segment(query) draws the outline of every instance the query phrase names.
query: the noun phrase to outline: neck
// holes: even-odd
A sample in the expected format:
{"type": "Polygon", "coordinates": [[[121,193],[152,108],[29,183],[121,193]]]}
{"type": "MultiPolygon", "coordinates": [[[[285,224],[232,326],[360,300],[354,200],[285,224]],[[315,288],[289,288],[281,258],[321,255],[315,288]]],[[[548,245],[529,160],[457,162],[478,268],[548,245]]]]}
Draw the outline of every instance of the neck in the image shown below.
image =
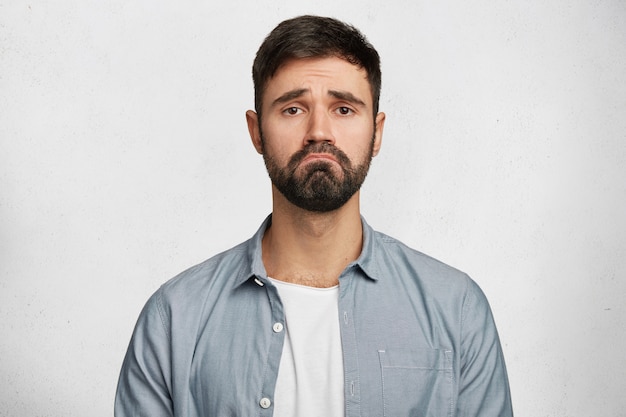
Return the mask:
{"type": "Polygon", "coordinates": [[[294,206],[275,191],[271,226],[265,233],[262,246],[263,260],[268,275],[275,279],[315,287],[328,287],[337,285],[340,274],[350,262],[354,261],[360,254],[362,246],[362,226],[360,216],[358,191],[341,209],[324,213],[310,212],[294,206]]]}

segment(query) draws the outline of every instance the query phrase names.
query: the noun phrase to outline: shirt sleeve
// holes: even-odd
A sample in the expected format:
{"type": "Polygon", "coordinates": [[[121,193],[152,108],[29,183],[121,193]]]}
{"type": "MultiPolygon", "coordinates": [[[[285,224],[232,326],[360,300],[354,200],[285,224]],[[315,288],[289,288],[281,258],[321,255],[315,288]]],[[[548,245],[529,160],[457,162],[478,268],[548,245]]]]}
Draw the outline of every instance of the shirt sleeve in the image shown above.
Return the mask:
{"type": "Polygon", "coordinates": [[[161,307],[161,292],[157,291],[147,302],[139,317],[124,360],[119,378],[114,408],[114,417],[174,417],[171,394],[170,340],[166,318],[161,307]]]}
{"type": "Polygon", "coordinates": [[[504,359],[496,327],[487,299],[477,284],[470,280],[463,307],[461,330],[461,362],[457,416],[462,417],[512,417],[513,415],[509,385],[504,359]]]}

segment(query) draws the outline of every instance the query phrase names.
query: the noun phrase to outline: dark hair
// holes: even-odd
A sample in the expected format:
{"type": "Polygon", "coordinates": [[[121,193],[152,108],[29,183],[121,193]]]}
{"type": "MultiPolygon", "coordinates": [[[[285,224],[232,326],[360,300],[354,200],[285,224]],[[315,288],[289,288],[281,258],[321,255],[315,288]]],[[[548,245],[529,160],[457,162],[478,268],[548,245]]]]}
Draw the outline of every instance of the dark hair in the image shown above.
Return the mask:
{"type": "Polygon", "coordinates": [[[255,93],[255,110],[261,116],[262,100],[267,83],[284,63],[290,59],[337,56],[364,69],[367,74],[372,93],[374,116],[378,113],[379,100],[381,85],[380,59],[378,53],[361,32],[353,26],[332,18],[307,15],[283,21],[267,36],[257,52],[252,68],[255,93]]]}

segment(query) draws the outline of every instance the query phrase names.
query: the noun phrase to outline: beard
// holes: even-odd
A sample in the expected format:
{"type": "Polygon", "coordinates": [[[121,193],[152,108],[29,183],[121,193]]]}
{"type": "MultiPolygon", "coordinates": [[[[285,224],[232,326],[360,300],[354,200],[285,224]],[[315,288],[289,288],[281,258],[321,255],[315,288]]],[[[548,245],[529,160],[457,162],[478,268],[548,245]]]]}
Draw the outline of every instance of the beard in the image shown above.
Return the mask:
{"type": "MultiPolygon", "coordinates": [[[[333,145],[326,142],[317,142],[307,145],[292,156],[285,167],[281,167],[274,158],[264,150],[263,156],[268,173],[273,184],[286,199],[296,206],[305,210],[315,212],[328,212],[336,210],[343,206],[361,187],[369,170],[373,154],[374,139],[372,138],[371,144],[366,156],[361,164],[354,166],[345,153],[333,145]],[[340,171],[334,162],[325,160],[320,160],[308,163],[303,167],[299,166],[308,155],[316,153],[325,153],[333,156],[339,164],[340,171]]],[[[263,144],[266,139],[262,138],[263,144]]]]}

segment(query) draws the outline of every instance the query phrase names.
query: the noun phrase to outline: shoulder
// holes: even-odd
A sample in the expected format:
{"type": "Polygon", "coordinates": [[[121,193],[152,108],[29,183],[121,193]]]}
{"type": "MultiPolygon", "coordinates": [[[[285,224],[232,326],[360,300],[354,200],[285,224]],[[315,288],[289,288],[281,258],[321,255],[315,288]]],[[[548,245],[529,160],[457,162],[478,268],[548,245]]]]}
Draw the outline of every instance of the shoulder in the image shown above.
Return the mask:
{"type": "Polygon", "coordinates": [[[405,268],[413,269],[417,272],[420,272],[423,278],[428,279],[435,279],[438,281],[455,281],[459,280],[464,281],[467,279],[467,274],[460,270],[409,246],[402,242],[390,236],[380,232],[374,231],[374,237],[379,253],[376,255],[393,260],[395,264],[405,268]]]}
{"type": "Polygon", "coordinates": [[[190,306],[204,302],[211,293],[220,293],[235,287],[249,273],[250,269],[248,258],[248,240],[232,248],[218,254],[196,265],[189,268],[162,284],[153,296],[155,302],[163,307],[179,304],[190,306]]]}
{"type": "Polygon", "coordinates": [[[374,255],[379,266],[380,271],[386,274],[414,282],[423,291],[433,296],[448,298],[454,296],[464,298],[468,292],[481,292],[477,284],[464,272],[437,259],[409,246],[395,238],[380,232],[374,231],[372,236],[375,241],[376,250],[374,255]]]}
{"type": "Polygon", "coordinates": [[[148,339],[165,337],[171,339],[175,333],[179,349],[187,349],[183,345],[193,346],[197,331],[201,324],[216,307],[224,311],[224,306],[233,294],[241,294],[236,291],[238,284],[247,280],[246,273],[248,262],[248,242],[244,242],[238,246],[216,255],[184,271],[163,284],[153,293],[144,306],[137,322],[135,330],[136,337],[148,339]]]}
{"type": "Polygon", "coordinates": [[[491,313],[488,301],[479,285],[466,273],[458,269],[410,247],[396,239],[379,232],[375,232],[377,252],[376,257],[381,275],[379,282],[386,282],[386,285],[396,288],[400,288],[408,294],[418,298],[427,303],[439,306],[438,311],[454,312],[454,316],[465,320],[469,317],[478,316],[488,317],[491,313]]]}

